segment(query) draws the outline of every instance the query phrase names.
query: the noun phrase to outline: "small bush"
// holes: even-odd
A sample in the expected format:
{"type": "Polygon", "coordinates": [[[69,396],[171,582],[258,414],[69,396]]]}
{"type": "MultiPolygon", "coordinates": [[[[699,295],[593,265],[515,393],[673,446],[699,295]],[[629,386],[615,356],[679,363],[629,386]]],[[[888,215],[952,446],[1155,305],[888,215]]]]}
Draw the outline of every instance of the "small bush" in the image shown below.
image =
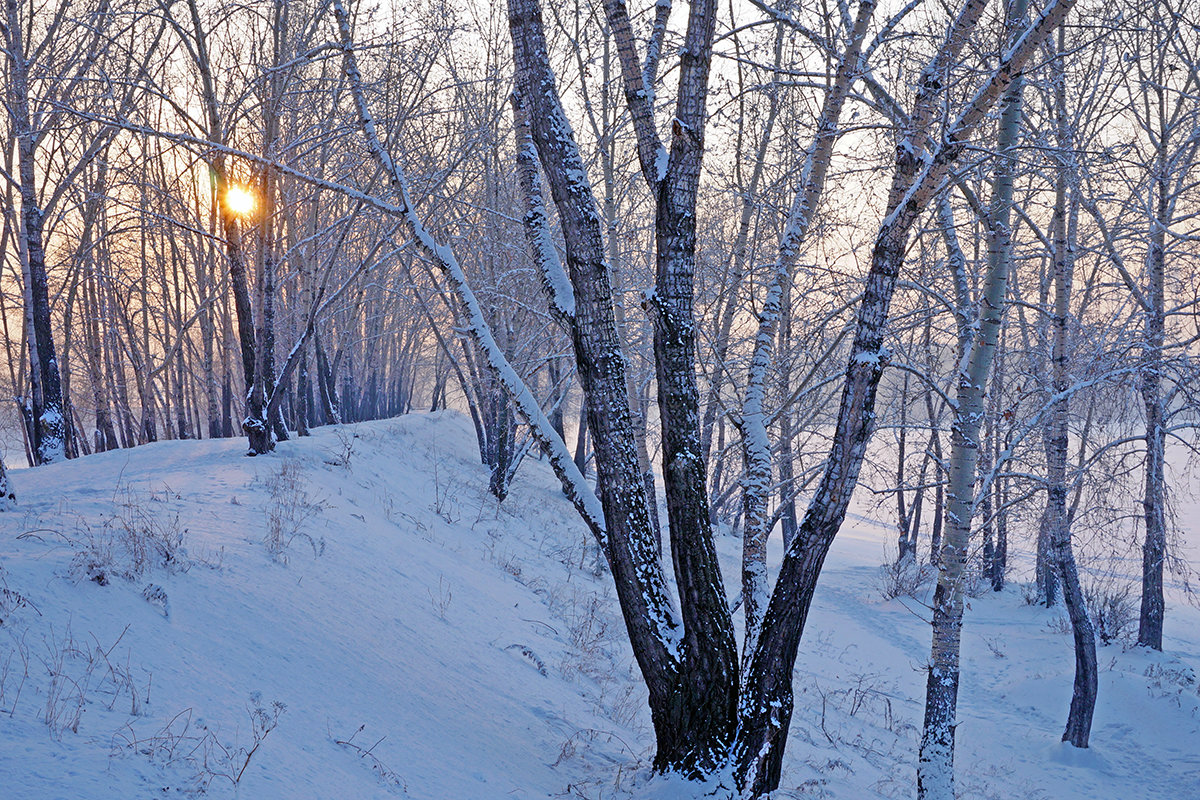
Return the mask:
{"type": "Polygon", "coordinates": [[[126,485],[121,495],[114,518],[119,540],[131,559],[134,573],[139,576],[152,566],[161,566],[171,573],[188,571],[191,566],[185,545],[187,529],[181,527],[179,513],[172,514],[164,508],[172,494],[168,487],[162,491],[144,494],[126,485]]]}
{"type": "Polygon", "coordinates": [[[95,528],[80,518],[75,530],[63,536],[76,550],[70,566],[70,573],[77,580],[90,580],[104,587],[113,577],[133,581],[152,569],[163,568],[170,574],[186,572],[193,566],[186,547],[187,529],[182,526],[178,512],[173,513],[166,507],[172,495],[169,489],[147,493],[141,492],[128,485],[119,485],[114,495],[115,512],[95,528]]]}
{"type": "Polygon", "coordinates": [[[24,595],[8,587],[4,570],[0,564],[0,626],[4,625],[6,620],[22,610],[28,608],[33,610],[40,615],[33,603],[24,595]]]}
{"type": "MultiPolygon", "coordinates": [[[[69,624],[61,638],[52,628],[43,638],[44,653],[37,657],[50,681],[43,691],[44,701],[42,718],[53,738],[60,739],[65,732],[78,733],[86,707],[100,696],[108,696],[107,708],[112,711],[121,697],[129,697],[130,716],[141,714],[142,701],[129,664],[111,660],[111,656],[124,635],[124,631],[111,646],[103,647],[93,634],[91,643],[75,639],[69,624]]],[[[27,677],[29,660],[27,653],[24,657],[27,677]]]]}
{"type": "Polygon", "coordinates": [[[352,459],[356,452],[356,441],[361,437],[352,426],[338,425],[333,428],[333,433],[338,442],[338,446],[325,463],[334,466],[340,466],[350,471],[352,459]]]}
{"type": "Polygon", "coordinates": [[[323,511],[324,505],[311,495],[299,464],[293,459],[283,460],[276,472],[268,477],[267,484],[269,499],[266,510],[268,523],[265,543],[272,558],[280,563],[287,564],[290,547],[298,538],[308,543],[317,557],[323,555],[325,547],[324,537],[314,537],[305,530],[310,520],[323,511]]]}
{"type": "Polygon", "coordinates": [[[449,584],[445,581],[444,576],[439,576],[438,588],[436,592],[431,588],[426,588],[435,612],[440,619],[444,620],[452,599],[452,593],[449,584]]]}
{"type": "Polygon", "coordinates": [[[1032,606],[1037,605],[1040,601],[1039,589],[1036,582],[1022,582],[1017,584],[1022,601],[1025,605],[1032,606]]]}
{"type": "Polygon", "coordinates": [[[183,791],[204,794],[215,780],[228,781],[235,791],[254,757],[269,734],[274,730],[287,707],[277,700],[264,707],[258,692],[251,696],[252,707],[247,707],[251,725],[251,741],[246,744],[223,742],[213,730],[202,724],[193,728],[193,710],[189,708],[179,713],[157,732],[141,738],[129,724],[115,734],[112,741],[112,757],[132,751],[148,757],[152,761],[164,767],[181,768],[191,773],[188,779],[189,787],[183,791]]]}
{"type": "Polygon", "coordinates": [[[383,784],[390,790],[407,796],[407,785],[399,774],[382,762],[374,753],[374,748],[387,736],[381,737],[368,747],[364,747],[354,741],[357,736],[365,730],[366,725],[362,724],[348,739],[334,739],[335,744],[356,753],[360,759],[367,762],[383,784]]]}
{"type": "Polygon", "coordinates": [[[1085,600],[1095,625],[1097,638],[1106,645],[1118,640],[1127,640],[1132,638],[1139,615],[1137,604],[1132,596],[1129,584],[1112,581],[1101,581],[1084,586],[1085,600]]]}
{"type": "Polygon", "coordinates": [[[892,560],[879,567],[879,589],[884,600],[891,600],[902,596],[915,597],[924,592],[937,572],[932,565],[920,563],[913,557],[892,560]]]}
{"type": "Polygon", "coordinates": [[[539,674],[544,677],[548,677],[548,672],[544,662],[532,649],[525,645],[519,644],[511,644],[504,648],[506,651],[511,650],[515,650],[530,661],[539,674]]]}
{"type": "Polygon", "coordinates": [[[460,517],[458,510],[458,483],[452,475],[444,473],[438,466],[442,459],[440,455],[435,453],[433,459],[434,501],[429,508],[449,524],[453,524],[459,521],[460,517]]]}
{"type": "Polygon", "coordinates": [[[1189,695],[1196,691],[1198,682],[1195,669],[1179,661],[1168,661],[1167,663],[1151,664],[1143,674],[1148,678],[1147,689],[1151,696],[1165,697],[1181,705],[1185,694],[1189,695]]]}

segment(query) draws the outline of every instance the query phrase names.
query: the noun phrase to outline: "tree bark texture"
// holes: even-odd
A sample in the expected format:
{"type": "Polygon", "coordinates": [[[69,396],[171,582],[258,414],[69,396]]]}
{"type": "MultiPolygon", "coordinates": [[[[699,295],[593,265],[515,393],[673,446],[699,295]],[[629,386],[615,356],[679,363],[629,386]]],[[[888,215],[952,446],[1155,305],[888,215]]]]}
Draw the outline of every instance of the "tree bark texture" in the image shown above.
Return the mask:
{"type": "Polygon", "coordinates": [[[781,239],[767,294],[760,312],[739,425],[742,434],[745,469],[743,480],[744,532],[742,589],[746,628],[744,654],[753,653],[769,595],[766,552],[773,519],[769,509],[772,484],[772,450],[768,434],[765,404],[768,371],[782,310],[783,299],[824,190],[825,180],[838,136],[842,109],[859,69],[859,57],[867,28],[875,8],[874,0],[859,2],[856,18],[830,88],[826,94],[814,137],[803,164],[801,180],[781,239]]]}
{"type": "MultiPolygon", "coordinates": [[[[1060,162],[1057,166],[1055,204],[1051,225],[1053,241],[1054,310],[1052,320],[1052,388],[1054,399],[1044,439],[1046,443],[1048,493],[1046,511],[1056,566],[1062,583],[1063,599],[1071,621],[1075,656],[1075,671],[1071,704],[1062,739],[1079,748],[1087,748],[1098,689],[1098,670],[1095,635],[1082,589],[1073,551],[1071,521],[1067,505],[1068,484],[1066,472],[1069,442],[1069,327],[1074,264],[1074,242],[1068,231],[1068,194],[1076,179],[1073,167],[1075,155],[1069,122],[1067,118],[1065,76],[1060,56],[1051,63],[1060,162]]],[[[1064,36],[1060,28],[1056,48],[1059,55],[1063,52],[1064,36]]]]}
{"type": "Polygon", "coordinates": [[[1139,617],[1138,644],[1161,652],[1165,611],[1163,582],[1166,547],[1165,472],[1166,418],[1162,387],[1166,313],[1165,300],[1166,222],[1169,218],[1169,187],[1164,142],[1154,166],[1153,197],[1154,215],[1150,222],[1144,316],[1144,365],[1142,369],[1140,390],[1145,414],[1145,478],[1142,504],[1145,524],[1145,538],[1143,543],[1142,592],[1139,617]]]}

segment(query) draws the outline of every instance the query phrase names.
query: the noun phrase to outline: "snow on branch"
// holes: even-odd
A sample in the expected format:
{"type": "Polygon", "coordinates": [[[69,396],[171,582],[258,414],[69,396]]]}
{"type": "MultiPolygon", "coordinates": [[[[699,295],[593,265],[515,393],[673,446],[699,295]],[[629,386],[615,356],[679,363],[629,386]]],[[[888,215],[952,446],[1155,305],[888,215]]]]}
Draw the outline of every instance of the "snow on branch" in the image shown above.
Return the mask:
{"type": "Polygon", "coordinates": [[[478,302],[452,250],[435,239],[415,212],[403,171],[392,159],[382,144],[368,106],[354,48],[349,19],[341,0],[334,0],[333,5],[343,53],[343,67],[359,118],[359,125],[372,156],[384,171],[399,201],[397,210],[417,245],[451,282],[469,333],[478,345],[495,377],[503,385],[548,458],[568,497],[603,547],[606,534],[603,511],[599,499],[575,464],[562,439],[557,435],[534,395],[510,364],[495,340],[478,302]]]}
{"type": "Polygon", "coordinates": [[[517,170],[525,200],[525,213],[522,221],[528,245],[548,296],[551,313],[569,333],[574,327],[575,309],[574,291],[569,278],[560,261],[550,234],[549,220],[544,198],[537,151],[529,126],[528,109],[518,90],[514,90],[510,98],[513,112],[517,144],[517,170]]]}
{"type": "Polygon", "coordinates": [[[1074,5],[1076,0],[1051,0],[1040,16],[1015,42],[1005,53],[998,66],[990,73],[986,82],[976,92],[957,119],[947,127],[940,146],[932,155],[927,157],[921,171],[896,207],[885,219],[881,227],[885,232],[898,227],[906,229],[918,212],[926,206],[928,198],[939,192],[949,173],[951,164],[956,161],[968,138],[985,118],[996,101],[1020,74],[1051,31],[1056,29],[1074,5]]]}
{"type": "Polygon", "coordinates": [[[671,3],[663,1],[658,4],[654,29],[645,64],[640,64],[626,0],[605,0],[604,7],[617,48],[627,103],[634,123],[639,161],[644,175],[653,193],[665,177],[668,163],[667,152],[655,126],[652,83],[665,32],[671,3]]]}

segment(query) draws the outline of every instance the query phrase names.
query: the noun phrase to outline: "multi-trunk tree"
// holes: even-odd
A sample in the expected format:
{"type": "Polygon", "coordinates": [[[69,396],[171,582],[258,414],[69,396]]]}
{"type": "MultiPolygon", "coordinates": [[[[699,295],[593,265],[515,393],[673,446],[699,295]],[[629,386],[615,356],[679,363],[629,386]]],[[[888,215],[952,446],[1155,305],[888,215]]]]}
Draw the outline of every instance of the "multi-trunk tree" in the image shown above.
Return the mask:
{"type": "MultiPolygon", "coordinates": [[[[717,4],[699,1],[690,7],[679,69],[679,87],[666,143],[661,139],[651,100],[656,58],[639,58],[626,5],[613,0],[604,9],[618,49],[642,174],[655,199],[656,281],[645,303],[653,326],[669,548],[661,547],[638,464],[637,432],[630,404],[601,215],[555,84],[540,6],[533,0],[510,0],[509,10],[519,101],[527,111],[531,135],[558,214],[566,251],[565,276],[556,272],[547,282],[571,334],[595,451],[597,498],[567,456],[566,448],[498,348],[453,253],[433,237],[415,214],[402,170],[385,150],[364,97],[347,13],[335,2],[345,56],[345,70],[354,92],[361,128],[376,161],[390,173],[396,209],[423,250],[452,281],[473,335],[549,455],[570,496],[596,534],[613,575],[632,647],[647,686],[657,745],[655,767],[703,778],[730,770],[738,787],[753,796],[772,791],[778,784],[792,705],[791,671],[821,566],[846,512],[874,423],[875,393],[888,356],[884,344],[888,307],[900,272],[909,231],[938,192],[971,135],[1073,4],[1051,3],[949,121],[936,140],[929,136],[947,72],[956,64],[984,6],[968,2],[953,21],[944,42],[922,76],[918,98],[901,141],[887,215],[876,237],[827,465],[770,593],[759,634],[740,661],[713,540],[701,443],[694,312],[697,194],[703,150],[717,4]],[[664,571],[665,549],[675,572],[673,588],[664,571]]],[[[647,50],[657,54],[664,26],[656,26],[647,50]]],[[[869,18],[871,3],[861,3],[859,19],[869,18]]]]}

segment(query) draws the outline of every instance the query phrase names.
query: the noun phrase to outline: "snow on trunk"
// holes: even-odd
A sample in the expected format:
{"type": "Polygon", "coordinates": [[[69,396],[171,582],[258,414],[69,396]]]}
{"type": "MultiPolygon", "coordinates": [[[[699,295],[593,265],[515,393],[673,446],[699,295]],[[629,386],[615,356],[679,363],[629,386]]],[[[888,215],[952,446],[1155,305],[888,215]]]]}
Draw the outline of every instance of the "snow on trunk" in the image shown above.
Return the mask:
{"type": "Polygon", "coordinates": [[[759,323],[747,378],[747,387],[738,426],[742,434],[745,471],[743,479],[744,533],[742,589],[746,624],[743,654],[753,653],[769,596],[766,547],[773,521],[769,508],[772,485],[772,455],[764,406],[768,371],[781,314],[781,303],[825,186],[825,179],[839,132],[840,116],[854,79],[860,69],[859,59],[863,42],[876,5],[875,0],[863,0],[859,5],[853,28],[829,90],[826,95],[813,140],[807,151],[798,188],[782,235],[767,294],[759,315],[759,323]]]}

